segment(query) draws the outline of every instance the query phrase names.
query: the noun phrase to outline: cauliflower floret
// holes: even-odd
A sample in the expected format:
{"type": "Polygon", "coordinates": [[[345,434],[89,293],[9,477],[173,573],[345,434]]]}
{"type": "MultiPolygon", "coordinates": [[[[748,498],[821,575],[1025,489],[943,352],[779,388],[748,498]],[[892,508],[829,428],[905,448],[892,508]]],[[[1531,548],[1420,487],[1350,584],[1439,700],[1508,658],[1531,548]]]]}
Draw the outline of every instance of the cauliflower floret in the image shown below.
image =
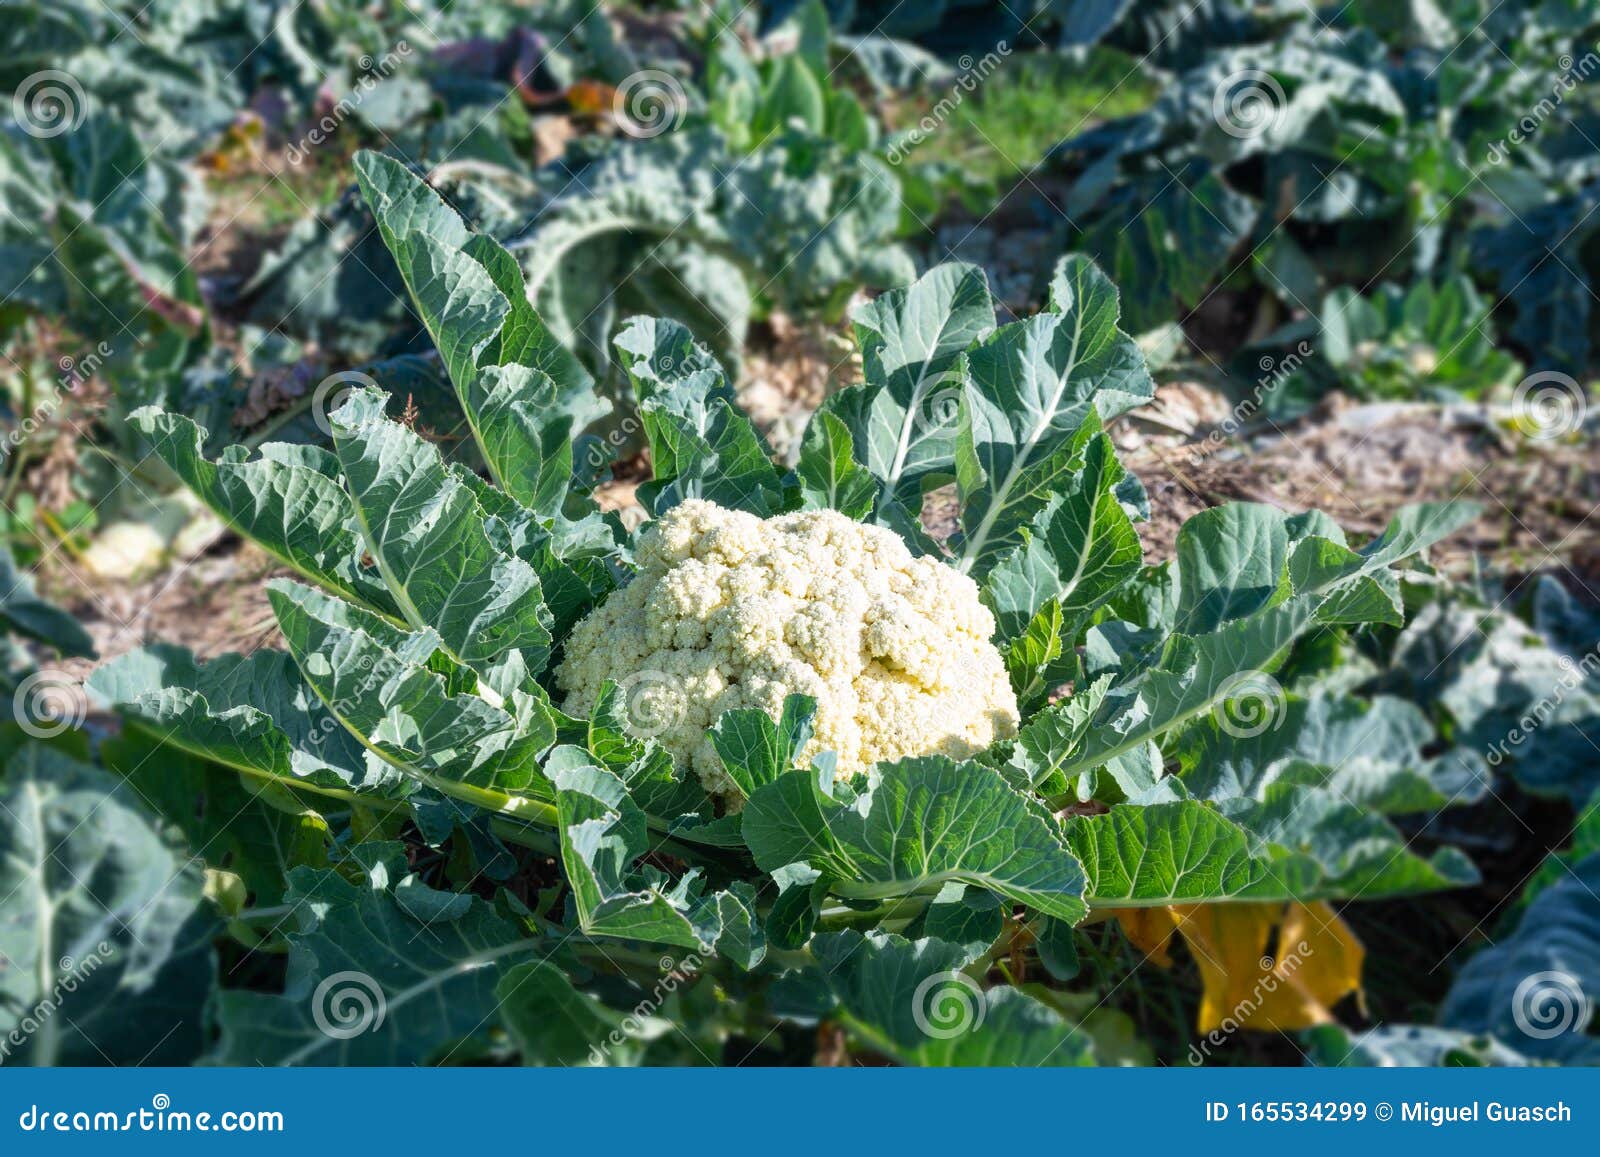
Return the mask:
{"type": "Polygon", "coordinates": [[[704,733],[725,710],[758,708],[776,717],[787,694],[802,693],[818,700],[814,734],[801,759],[828,749],[838,754],[838,774],[844,778],[882,761],[933,752],[964,758],[1017,733],[1017,705],[1001,657],[989,642],[996,625],[971,579],[931,558],[914,558],[898,535],[830,511],[806,511],[765,520],[700,500],[683,503],[646,529],[638,546],[639,573],[575,627],[556,678],[569,713],[589,713],[606,679],[624,688],[629,727],[653,737],[696,773],[709,792],[726,795],[734,790],[704,733]]]}

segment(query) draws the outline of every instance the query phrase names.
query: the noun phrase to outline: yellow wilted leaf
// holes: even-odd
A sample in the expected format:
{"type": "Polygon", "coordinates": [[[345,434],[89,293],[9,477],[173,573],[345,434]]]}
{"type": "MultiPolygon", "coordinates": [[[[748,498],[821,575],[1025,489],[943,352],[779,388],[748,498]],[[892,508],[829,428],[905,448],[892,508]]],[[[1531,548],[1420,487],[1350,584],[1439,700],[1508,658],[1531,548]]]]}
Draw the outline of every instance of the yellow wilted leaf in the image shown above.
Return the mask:
{"type": "Polygon", "coordinates": [[[566,89],[566,97],[574,113],[583,116],[596,116],[612,110],[615,106],[617,89],[598,80],[581,79],[566,89]]]}
{"type": "Polygon", "coordinates": [[[1164,968],[1171,967],[1170,947],[1171,937],[1177,929],[1177,919],[1171,907],[1114,909],[1107,913],[1117,919],[1124,933],[1133,945],[1146,954],[1148,960],[1164,968]]]}
{"type": "Polygon", "coordinates": [[[1172,930],[1182,935],[1201,972],[1204,988],[1196,1030],[1203,1033],[1218,1029],[1296,1030],[1330,1022],[1332,1006],[1349,994],[1359,992],[1364,950],[1349,927],[1324,903],[1265,903],[1183,905],[1158,909],[1126,909],[1115,912],[1130,940],[1161,966],[1171,965],[1168,951],[1172,930]],[[1274,928],[1278,929],[1276,956],[1266,955],[1274,928]]]}

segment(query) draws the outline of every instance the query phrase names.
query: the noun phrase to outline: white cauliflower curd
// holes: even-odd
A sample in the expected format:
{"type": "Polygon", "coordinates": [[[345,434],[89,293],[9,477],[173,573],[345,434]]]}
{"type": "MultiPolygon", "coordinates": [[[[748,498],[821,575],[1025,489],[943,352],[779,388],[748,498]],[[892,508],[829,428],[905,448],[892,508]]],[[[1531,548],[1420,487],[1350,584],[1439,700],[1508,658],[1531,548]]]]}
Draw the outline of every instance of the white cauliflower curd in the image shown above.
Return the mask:
{"type": "Polygon", "coordinates": [[[814,736],[801,758],[826,750],[837,752],[840,777],[862,771],[876,761],[935,752],[963,758],[1017,732],[1018,708],[1001,658],[989,641],[996,625],[972,580],[931,557],[914,558],[898,535],[830,511],[803,512],[765,519],[703,501],[688,501],[649,526],[639,538],[637,575],[575,627],[556,678],[569,713],[589,715],[607,678],[625,688],[628,721],[637,733],[652,735],[694,771],[711,793],[734,791],[704,732],[728,709],[755,707],[777,718],[786,694],[802,693],[818,701],[814,736]]]}

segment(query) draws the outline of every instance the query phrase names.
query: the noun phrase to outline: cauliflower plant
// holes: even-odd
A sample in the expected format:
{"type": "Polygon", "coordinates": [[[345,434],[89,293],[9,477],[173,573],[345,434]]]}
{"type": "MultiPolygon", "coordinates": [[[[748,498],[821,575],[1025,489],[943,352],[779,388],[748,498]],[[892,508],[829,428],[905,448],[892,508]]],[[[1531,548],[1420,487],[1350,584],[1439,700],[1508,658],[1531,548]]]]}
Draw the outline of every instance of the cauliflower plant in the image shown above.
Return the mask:
{"type": "Polygon", "coordinates": [[[802,758],[828,749],[837,753],[840,778],[864,770],[876,761],[936,752],[964,758],[1016,733],[1019,711],[1001,657],[989,642],[996,626],[973,581],[933,558],[915,558],[896,534],[824,509],[765,519],[703,501],[688,501],[645,529],[638,544],[639,573],[574,628],[556,677],[569,713],[589,714],[607,678],[624,687],[628,724],[637,734],[653,736],[694,771],[713,794],[735,791],[704,733],[728,709],[756,707],[776,717],[787,694],[802,693],[817,700],[815,733],[802,758]]]}

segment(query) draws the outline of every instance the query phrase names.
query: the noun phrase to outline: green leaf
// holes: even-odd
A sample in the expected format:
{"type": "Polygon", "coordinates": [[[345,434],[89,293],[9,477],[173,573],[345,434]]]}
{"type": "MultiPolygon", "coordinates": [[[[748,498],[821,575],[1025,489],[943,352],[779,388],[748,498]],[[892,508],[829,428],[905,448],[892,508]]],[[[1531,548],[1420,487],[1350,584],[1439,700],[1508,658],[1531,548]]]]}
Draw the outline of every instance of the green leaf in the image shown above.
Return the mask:
{"type": "Polygon", "coordinates": [[[272,580],[268,594],[284,637],[301,673],[331,714],[365,747],[414,778],[448,792],[458,785],[512,792],[528,790],[549,795],[535,760],[555,739],[553,718],[540,700],[517,693],[503,709],[472,693],[453,693],[445,678],[429,666],[440,639],[430,631],[410,633],[394,628],[376,616],[288,580],[272,580]]]}
{"type": "Polygon", "coordinates": [[[999,556],[1019,541],[1021,531],[1061,487],[1071,469],[1073,435],[1093,413],[1106,420],[1152,398],[1155,390],[1137,343],[1117,329],[1118,297],[1109,280],[1086,258],[1070,255],[1058,264],[1048,311],[1001,328],[967,353],[969,383],[964,395],[956,457],[962,504],[962,533],[956,546],[962,571],[984,574],[999,556]]]}
{"type": "Polygon", "coordinates": [[[1262,799],[1272,784],[1291,783],[1325,788],[1339,798],[1383,814],[1406,814],[1474,802],[1489,788],[1486,762],[1475,750],[1454,747],[1431,759],[1422,752],[1436,740],[1434,727],[1415,703],[1383,695],[1368,700],[1319,694],[1308,699],[1286,696],[1274,703],[1263,703],[1259,723],[1243,730],[1214,715],[1199,720],[1168,753],[1180,763],[1184,786],[1193,797],[1218,801],[1234,798],[1262,799]]]}
{"type": "Polygon", "coordinates": [[[1199,512],[1183,523],[1176,540],[1178,602],[1175,629],[1182,634],[1207,634],[1230,622],[1257,613],[1278,599],[1289,548],[1288,524],[1284,513],[1267,505],[1248,503],[1231,503],[1199,512]]]}
{"type": "Polygon", "coordinates": [[[254,907],[270,907],[282,901],[286,873],[295,866],[325,867],[334,838],[324,817],[277,783],[248,776],[189,754],[176,746],[159,744],[145,734],[131,729],[102,743],[98,752],[108,768],[124,779],[141,802],[182,833],[186,846],[208,867],[239,876],[254,907]]]}
{"type": "Polygon", "coordinates": [[[1173,173],[1169,170],[1133,181],[1113,194],[1085,231],[1077,248],[1094,257],[1127,292],[1126,312],[1128,328],[1139,334],[1181,317],[1199,304],[1257,221],[1259,206],[1230,188],[1212,172],[1173,173]]]}
{"type": "Polygon", "coordinates": [[[218,995],[217,1016],[221,1029],[215,1060],[226,1065],[413,1065],[481,1060],[500,1015],[499,989],[515,960],[541,950],[541,941],[525,938],[486,902],[471,895],[437,892],[404,873],[404,858],[399,845],[363,845],[355,850],[365,877],[354,884],[336,872],[299,868],[291,872],[289,898],[295,923],[289,933],[289,966],[282,996],[236,988],[218,995]]]}
{"type": "Polygon", "coordinates": [[[775,722],[764,710],[740,709],[724,712],[706,734],[728,774],[746,799],[790,770],[810,738],[817,707],[816,701],[808,696],[792,694],[785,698],[781,718],[775,722]]]}
{"type": "Polygon", "coordinates": [[[530,306],[521,271],[512,256],[489,237],[474,233],[427,185],[397,161],[365,151],[356,157],[357,179],[419,314],[440,351],[491,476],[509,495],[531,509],[554,514],[567,483],[571,440],[611,408],[595,391],[593,380],[530,306]]]}
{"type": "Polygon", "coordinates": [[[1000,986],[986,991],[961,968],[971,963],[972,951],[934,938],[910,941],[894,935],[848,932],[816,937],[813,949],[844,1012],[846,1024],[859,1043],[904,1064],[924,1066],[1079,1066],[1093,1064],[1089,1037],[1043,1004],[1015,988],[1000,986]]]}
{"type": "Polygon", "coordinates": [[[248,656],[226,655],[202,664],[182,648],[158,645],[126,653],[99,666],[86,681],[89,688],[157,740],[238,771],[291,783],[299,780],[324,789],[370,791],[379,796],[397,794],[404,781],[391,767],[368,759],[301,676],[289,654],[265,649],[248,656]]]}
{"type": "Polygon", "coordinates": [[[203,457],[204,432],[191,419],[146,407],[130,415],[130,422],[152,440],[152,449],[204,503],[236,531],[309,580],[397,620],[401,611],[376,573],[362,566],[363,541],[349,500],[338,480],[338,464],[331,454],[314,447],[269,443],[261,448],[259,458],[251,460],[243,447],[230,447],[214,462],[203,457]]]}
{"type": "Polygon", "coordinates": [[[1266,529],[1276,516],[1265,507],[1206,519],[1180,554],[1192,563],[1199,578],[1178,574],[1189,621],[1219,625],[1207,634],[1169,636],[1151,664],[1120,679],[1082,749],[1057,769],[1065,779],[1112,762],[1240,696],[1242,683],[1273,669],[1296,640],[1316,625],[1362,620],[1354,611],[1360,606],[1383,622],[1398,612],[1389,565],[1437,540],[1476,516],[1470,504],[1446,503],[1402,508],[1382,537],[1358,552],[1332,537],[1324,519],[1303,516],[1284,521],[1284,533],[1293,544],[1277,583],[1268,584],[1277,536],[1266,529]],[[1234,533],[1247,526],[1253,533],[1234,533]],[[1244,615],[1222,621],[1226,614],[1244,615]]]}
{"type": "Polygon", "coordinates": [[[799,53],[790,53],[777,58],[773,63],[752,130],[757,139],[761,140],[796,121],[809,133],[821,135],[826,127],[826,103],[823,89],[799,53]]]}
{"type": "Polygon", "coordinates": [[[536,571],[522,559],[499,551],[490,541],[485,514],[471,487],[444,464],[437,450],[414,432],[384,417],[384,397],[374,390],[355,391],[331,416],[334,439],[364,541],[406,622],[417,630],[432,629],[453,659],[477,671],[501,698],[525,687],[543,669],[551,648],[549,621],[536,571]]]}
{"type": "Polygon", "coordinates": [[[183,1064],[193,1060],[205,1041],[204,1005],[215,982],[216,967],[210,942],[217,922],[204,903],[202,874],[147,823],[131,792],[111,776],[38,744],[29,744],[11,756],[0,779],[0,891],[6,898],[0,931],[0,1020],[5,1059],[32,1065],[183,1064]]]}
{"type": "Polygon", "coordinates": [[[1093,780],[1083,786],[1067,782],[1061,771],[1082,749],[1112,683],[1109,674],[1084,687],[1071,697],[1057,702],[1039,711],[1020,728],[1011,762],[1027,777],[1027,782],[1035,789],[1049,795],[1059,795],[1073,790],[1083,800],[1092,797],[1093,780]]]}
{"type": "Polygon", "coordinates": [[[756,966],[765,954],[764,940],[756,918],[754,890],[741,881],[725,892],[702,895],[700,878],[693,871],[668,888],[666,880],[633,870],[633,862],[648,850],[647,818],[631,800],[621,779],[593,762],[588,753],[573,747],[558,747],[548,759],[544,771],[555,785],[562,855],[580,928],[587,935],[635,939],[709,951],[713,946],[746,969],[756,966]]]}
{"type": "Polygon", "coordinates": [[[92,639],[71,615],[38,597],[32,576],[17,568],[9,547],[0,547],[0,628],[7,632],[23,635],[53,648],[64,657],[92,657],[95,653],[92,639]]]}
{"type": "Polygon", "coordinates": [[[685,499],[698,498],[765,516],[780,512],[784,508],[783,483],[759,434],[739,409],[732,389],[712,355],[680,324],[659,319],[635,319],[615,340],[621,363],[631,379],[652,453],[653,482],[641,490],[641,498],[659,515],[685,499]]]}
{"type": "Polygon", "coordinates": [[[1072,650],[1089,618],[1139,570],[1143,553],[1135,529],[1117,497],[1117,486],[1126,475],[1109,440],[1090,421],[1077,436],[1075,450],[1062,476],[1052,482],[1052,493],[1027,526],[1019,529],[1019,541],[1008,551],[998,555],[982,584],[986,603],[995,611],[999,639],[1013,640],[1032,627],[1035,617],[1051,600],[1059,608],[1060,624],[1052,634],[1062,651],[1072,650]]]}
{"type": "Polygon", "coordinates": [[[931,755],[878,765],[876,784],[850,807],[825,793],[815,771],[784,775],[754,792],[743,814],[743,834],[758,864],[767,871],[802,861],[835,879],[835,893],[857,899],[881,899],[937,890],[952,880],[972,884],[1075,924],[1084,914],[1082,870],[1034,803],[1012,790],[996,772],[983,766],[931,755]]]}
{"type": "Polygon", "coordinates": [[[1067,841],[1088,875],[1087,897],[1094,908],[1146,907],[1205,902],[1382,897],[1426,892],[1475,883],[1478,876],[1460,854],[1449,849],[1426,861],[1407,850],[1401,837],[1383,819],[1300,788],[1274,793],[1270,804],[1239,807],[1231,815],[1195,801],[1118,806],[1103,815],[1070,818],[1066,824],[1067,841]]]}
{"type": "Polygon", "coordinates": [[[963,352],[994,328],[994,306],[983,271],[971,265],[948,263],[934,268],[910,286],[886,292],[854,312],[853,319],[864,364],[865,383],[832,395],[819,411],[837,416],[852,435],[854,456],[884,485],[887,495],[917,508],[923,477],[951,469],[955,434],[954,407],[960,397],[963,352]]]}
{"type": "Polygon", "coordinates": [[[1490,1034],[1523,1055],[1570,1065],[1600,1063],[1600,1041],[1595,1034],[1593,994],[1600,989],[1600,922],[1600,855],[1589,855],[1533,898],[1514,930],[1470,958],[1462,968],[1440,1010],[1439,1020],[1449,1028],[1490,1034]]]}
{"type": "Polygon", "coordinates": [[[857,520],[864,519],[872,510],[877,489],[877,481],[868,470],[855,461],[854,439],[845,423],[834,414],[824,409],[815,413],[805,432],[797,467],[805,509],[836,509],[857,520]]]}
{"type": "Polygon", "coordinates": [[[1232,623],[1211,634],[1197,637],[1170,636],[1158,664],[1116,687],[1079,753],[1058,765],[1059,774],[1070,781],[1077,773],[1097,768],[1152,741],[1222,703],[1238,686],[1239,673],[1266,670],[1313,621],[1315,605],[1309,600],[1295,600],[1232,623]]]}
{"type": "Polygon", "coordinates": [[[558,966],[546,960],[533,960],[513,966],[501,977],[495,992],[500,1014],[519,1050],[523,1065],[566,1066],[601,1063],[622,1064],[636,1059],[641,1050],[640,1032],[649,1028],[648,1018],[629,1017],[607,1007],[595,997],[578,990],[558,966]]]}

